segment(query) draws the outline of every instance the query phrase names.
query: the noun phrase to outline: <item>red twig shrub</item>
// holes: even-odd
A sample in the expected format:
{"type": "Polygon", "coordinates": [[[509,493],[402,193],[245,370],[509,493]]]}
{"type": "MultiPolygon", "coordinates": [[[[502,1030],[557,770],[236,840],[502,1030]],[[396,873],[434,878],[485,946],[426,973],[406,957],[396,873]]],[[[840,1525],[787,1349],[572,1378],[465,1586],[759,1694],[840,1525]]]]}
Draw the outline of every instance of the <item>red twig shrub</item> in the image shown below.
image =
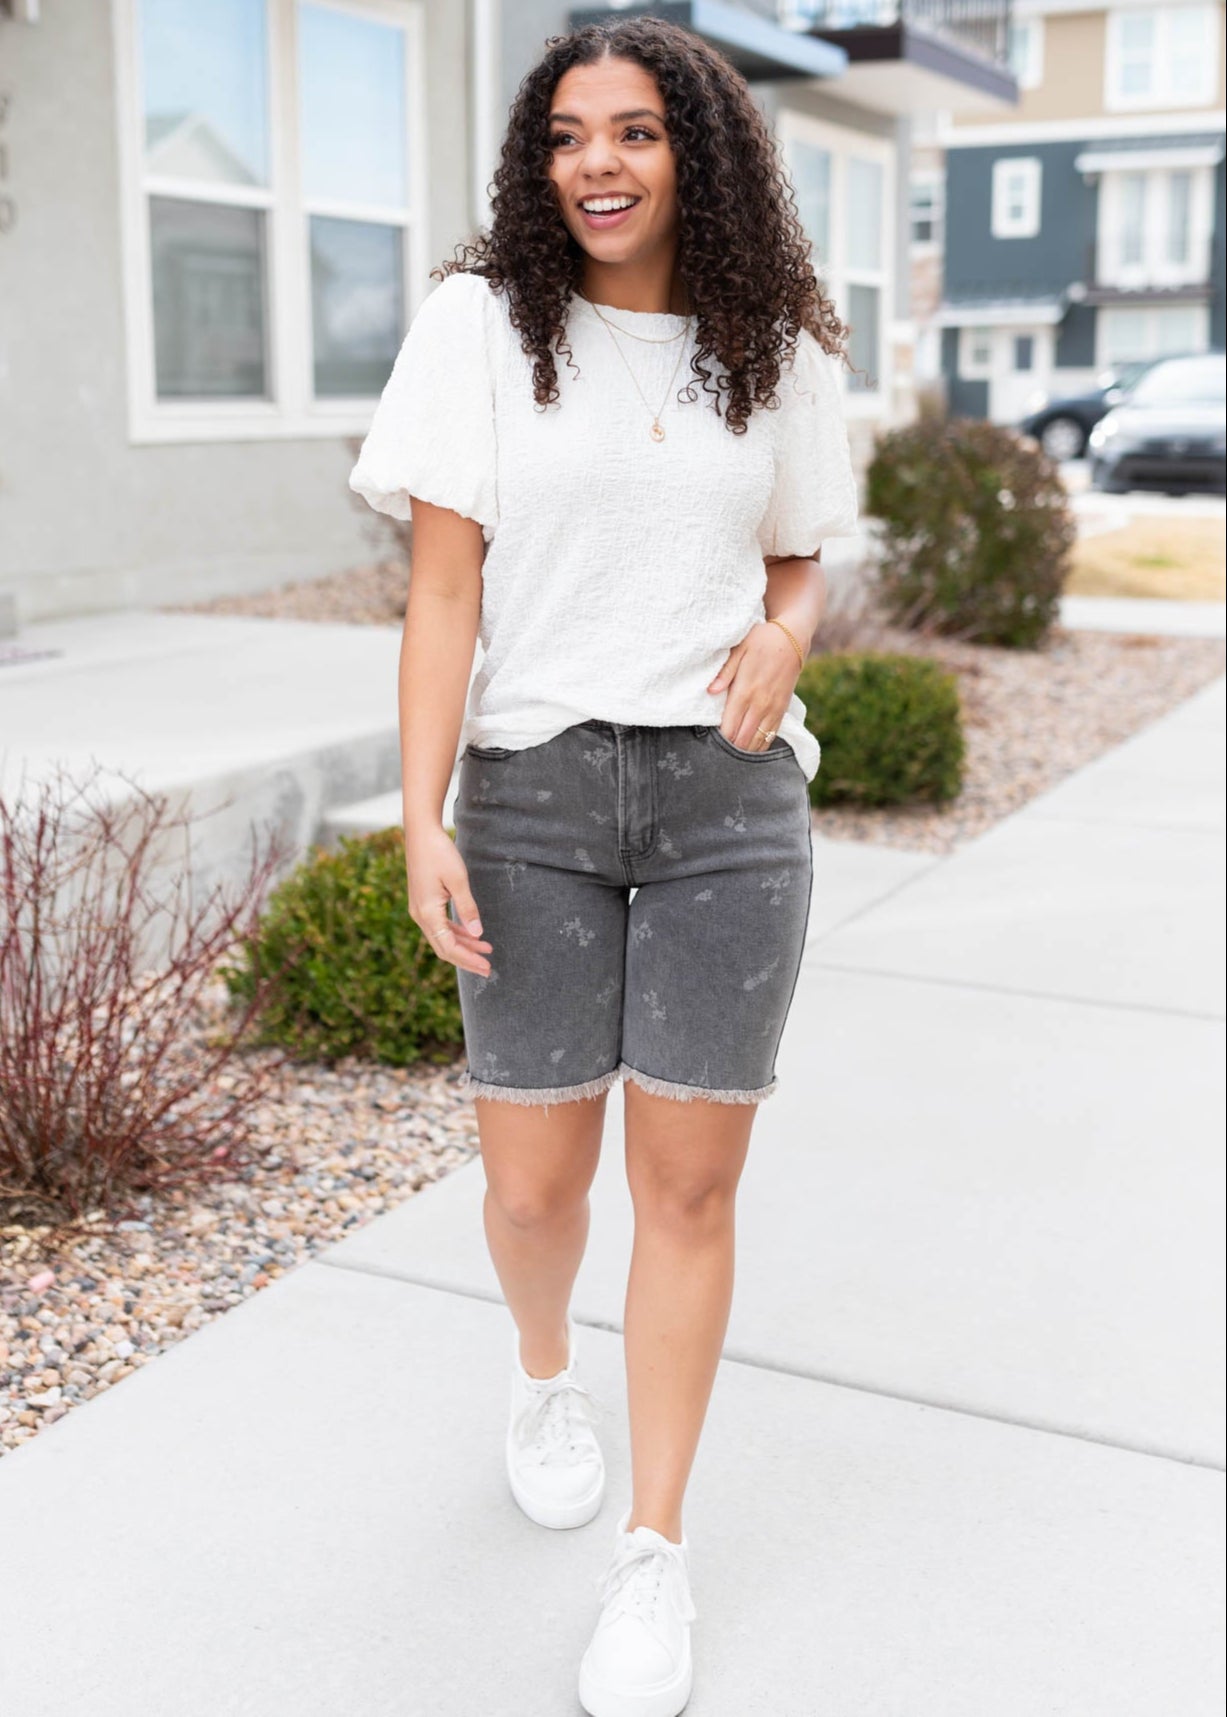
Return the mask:
{"type": "Polygon", "coordinates": [[[196,890],[192,859],[191,816],[130,782],[132,797],[93,796],[98,766],[78,785],[61,768],[11,803],[0,792],[0,1219],[71,1225],[136,1194],[231,1174],[249,1160],[250,1116],[278,1063],[276,1056],[244,1057],[238,1046],[263,996],[254,996],[223,1031],[200,1030],[198,1010],[221,959],[254,925],[271,879],[286,855],[275,835],[262,857],[254,840],[249,865],[238,885],[196,890]]]}

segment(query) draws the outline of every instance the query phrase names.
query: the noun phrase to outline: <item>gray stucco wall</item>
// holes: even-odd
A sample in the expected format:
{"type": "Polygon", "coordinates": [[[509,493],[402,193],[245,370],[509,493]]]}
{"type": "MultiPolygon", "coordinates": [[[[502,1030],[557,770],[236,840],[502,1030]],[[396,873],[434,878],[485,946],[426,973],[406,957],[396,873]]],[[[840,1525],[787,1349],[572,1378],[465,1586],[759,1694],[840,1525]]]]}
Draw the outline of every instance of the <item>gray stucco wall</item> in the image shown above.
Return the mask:
{"type": "MultiPolygon", "coordinates": [[[[0,586],[16,592],[21,619],[272,586],[286,579],[319,576],[370,557],[369,523],[346,488],[350,457],[343,438],[131,445],[128,435],[112,21],[109,0],[44,5],[37,26],[0,18],[0,78],[11,99],[7,126],[8,190],[17,205],[17,221],[0,236],[0,381],[7,399],[0,417],[0,586]]],[[[466,6],[458,0],[430,0],[427,17],[430,265],[468,233],[469,185],[466,96],[466,6]]]]}
{"type": "Polygon", "coordinates": [[[1214,294],[1211,302],[1210,325],[1211,348],[1222,352],[1227,346],[1227,249],[1227,162],[1220,162],[1216,176],[1212,275],[1214,294]]]}

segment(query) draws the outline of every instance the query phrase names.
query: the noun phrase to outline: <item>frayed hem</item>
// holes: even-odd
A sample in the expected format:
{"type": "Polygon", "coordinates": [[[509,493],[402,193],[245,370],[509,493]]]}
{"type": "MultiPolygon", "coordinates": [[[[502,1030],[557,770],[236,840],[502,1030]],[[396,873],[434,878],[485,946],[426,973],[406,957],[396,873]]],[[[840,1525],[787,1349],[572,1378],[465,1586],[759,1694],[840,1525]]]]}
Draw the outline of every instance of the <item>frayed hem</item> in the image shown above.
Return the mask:
{"type": "Polygon", "coordinates": [[[547,1108],[553,1104],[595,1097],[611,1088],[619,1080],[619,1070],[615,1068],[592,1080],[571,1086],[534,1088],[509,1086],[480,1080],[464,1070],[460,1082],[460,1092],[471,1097],[491,1098],[523,1105],[540,1105],[547,1108]]]}
{"type": "Polygon", "coordinates": [[[632,1081],[650,1094],[686,1101],[700,1100],[727,1103],[756,1103],[764,1100],[774,1093],[778,1086],[778,1078],[774,1078],[765,1086],[746,1090],[716,1089],[665,1080],[638,1070],[625,1062],[621,1062],[618,1070],[624,1079],[632,1081]]]}

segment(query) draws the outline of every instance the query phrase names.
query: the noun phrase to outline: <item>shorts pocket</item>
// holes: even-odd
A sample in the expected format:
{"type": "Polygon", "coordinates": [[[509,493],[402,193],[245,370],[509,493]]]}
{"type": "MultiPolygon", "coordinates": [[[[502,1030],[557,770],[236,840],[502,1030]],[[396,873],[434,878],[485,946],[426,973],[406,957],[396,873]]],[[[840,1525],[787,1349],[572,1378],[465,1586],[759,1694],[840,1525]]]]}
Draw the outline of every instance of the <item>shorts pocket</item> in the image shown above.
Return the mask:
{"type": "Polygon", "coordinates": [[[465,749],[465,754],[478,758],[488,760],[502,760],[514,755],[514,748],[499,746],[488,746],[469,743],[465,749]]]}
{"type": "Polygon", "coordinates": [[[795,755],[789,742],[777,733],[766,749],[751,751],[744,750],[734,745],[723,733],[719,725],[710,725],[705,730],[711,742],[730,755],[741,760],[751,762],[765,762],[795,755]]]}

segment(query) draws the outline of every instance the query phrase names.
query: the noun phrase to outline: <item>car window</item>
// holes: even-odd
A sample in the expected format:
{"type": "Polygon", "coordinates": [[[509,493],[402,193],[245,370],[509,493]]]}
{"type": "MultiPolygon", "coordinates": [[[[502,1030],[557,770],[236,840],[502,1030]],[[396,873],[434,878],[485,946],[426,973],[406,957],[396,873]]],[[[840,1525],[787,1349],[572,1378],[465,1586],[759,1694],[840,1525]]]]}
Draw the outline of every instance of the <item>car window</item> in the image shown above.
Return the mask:
{"type": "Polygon", "coordinates": [[[1130,404],[1150,405],[1173,403],[1222,404],[1227,396],[1227,361],[1221,356],[1175,359],[1159,363],[1138,381],[1130,396],[1130,404]]]}

